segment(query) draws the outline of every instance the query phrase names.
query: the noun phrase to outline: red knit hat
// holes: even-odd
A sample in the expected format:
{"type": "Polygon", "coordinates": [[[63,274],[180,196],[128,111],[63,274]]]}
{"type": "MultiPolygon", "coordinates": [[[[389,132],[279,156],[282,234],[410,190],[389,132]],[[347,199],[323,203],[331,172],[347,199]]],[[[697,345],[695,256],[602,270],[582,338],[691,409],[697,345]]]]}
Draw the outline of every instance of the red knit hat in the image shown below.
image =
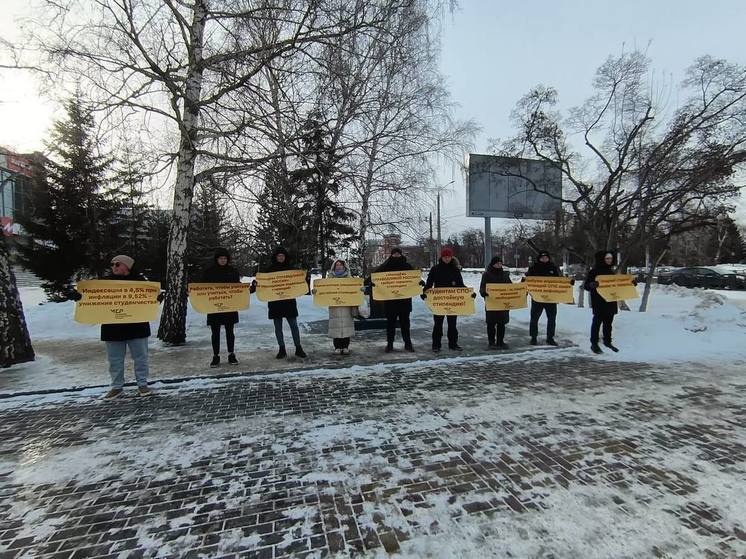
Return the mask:
{"type": "Polygon", "coordinates": [[[449,247],[444,247],[441,251],[441,257],[452,257],[453,255],[453,250],[449,247]]]}

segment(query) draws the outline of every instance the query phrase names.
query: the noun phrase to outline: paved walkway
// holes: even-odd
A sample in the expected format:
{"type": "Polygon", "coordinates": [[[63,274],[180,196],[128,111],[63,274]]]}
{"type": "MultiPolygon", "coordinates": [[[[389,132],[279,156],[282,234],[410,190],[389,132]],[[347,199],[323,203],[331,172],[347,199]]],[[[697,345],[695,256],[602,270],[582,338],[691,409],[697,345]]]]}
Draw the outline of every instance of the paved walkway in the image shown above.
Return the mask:
{"type": "Polygon", "coordinates": [[[399,364],[304,374],[288,374],[161,386],[157,398],[103,402],[84,392],[49,401],[17,398],[0,401],[0,557],[342,557],[400,552],[404,557],[737,557],[746,555],[746,381],[743,362],[729,368],[692,365],[672,369],[571,358],[561,350],[545,350],[531,355],[433,361],[415,367],[399,364]]]}

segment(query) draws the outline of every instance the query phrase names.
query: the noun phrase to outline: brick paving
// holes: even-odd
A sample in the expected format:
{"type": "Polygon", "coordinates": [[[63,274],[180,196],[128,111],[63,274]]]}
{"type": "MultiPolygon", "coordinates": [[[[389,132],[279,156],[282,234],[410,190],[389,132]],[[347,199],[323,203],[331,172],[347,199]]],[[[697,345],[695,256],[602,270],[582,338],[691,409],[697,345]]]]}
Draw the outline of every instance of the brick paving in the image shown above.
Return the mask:
{"type": "MultiPolygon", "coordinates": [[[[522,527],[528,539],[541,538],[533,524],[584,490],[609,497],[597,510],[616,519],[649,517],[668,529],[637,543],[638,557],[746,557],[746,519],[737,517],[746,471],[746,380],[737,367],[713,369],[693,364],[675,368],[597,361],[544,351],[531,360],[500,357],[470,361],[431,361],[414,368],[396,364],[383,369],[337,371],[332,375],[248,377],[203,386],[168,384],[153,399],[126,398],[108,403],[78,396],[38,406],[12,405],[0,410],[0,559],[22,557],[345,557],[371,553],[412,553],[407,543],[448,531],[447,523],[522,527]]],[[[548,540],[541,557],[571,556],[548,540]]]]}

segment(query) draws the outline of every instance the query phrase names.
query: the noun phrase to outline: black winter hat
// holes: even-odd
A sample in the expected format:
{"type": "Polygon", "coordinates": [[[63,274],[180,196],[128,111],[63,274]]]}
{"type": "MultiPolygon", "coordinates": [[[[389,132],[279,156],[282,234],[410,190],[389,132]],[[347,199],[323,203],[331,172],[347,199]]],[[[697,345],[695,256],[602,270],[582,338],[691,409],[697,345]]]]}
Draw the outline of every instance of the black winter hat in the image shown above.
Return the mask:
{"type": "Polygon", "coordinates": [[[228,250],[222,247],[219,247],[215,249],[214,260],[217,262],[218,257],[226,257],[228,258],[228,262],[230,262],[231,258],[230,254],[228,250]]]}
{"type": "Polygon", "coordinates": [[[397,253],[403,256],[403,253],[401,248],[399,247],[395,247],[391,249],[390,254],[392,255],[395,253],[397,253]]]}
{"type": "Polygon", "coordinates": [[[502,258],[499,256],[494,256],[491,260],[487,268],[488,270],[493,267],[497,262],[501,262],[502,264],[502,258]]]}
{"type": "Polygon", "coordinates": [[[274,252],[272,258],[273,261],[276,261],[278,255],[280,254],[284,254],[286,259],[286,262],[289,258],[289,254],[287,250],[283,247],[278,247],[274,252]]]}
{"type": "Polygon", "coordinates": [[[545,250],[540,250],[542,251],[539,251],[537,256],[537,260],[541,258],[542,256],[546,256],[547,258],[551,259],[551,256],[549,252],[545,250]]]}

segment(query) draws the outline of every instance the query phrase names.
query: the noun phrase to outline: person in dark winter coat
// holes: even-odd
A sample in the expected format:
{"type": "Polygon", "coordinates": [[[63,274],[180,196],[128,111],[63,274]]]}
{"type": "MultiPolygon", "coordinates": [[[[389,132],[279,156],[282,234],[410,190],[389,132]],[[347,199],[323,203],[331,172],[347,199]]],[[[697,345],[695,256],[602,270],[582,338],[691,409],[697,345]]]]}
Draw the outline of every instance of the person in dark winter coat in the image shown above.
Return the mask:
{"type": "MultiPolygon", "coordinates": [[[[427,297],[427,290],[431,288],[465,287],[460,270],[453,256],[453,251],[448,247],[444,247],[441,252],[440,260],[429,272],[421,297],[424,301],[427,297]]],[[[440,351],[443,332],[443,321],[447,318],[448,329],[447,334],[449,349],[457,351],[463,350],[458,344],[457,315],[433,315],[434,323],[432,334],[432,349],[435,353],[440,351]]]]}
{"type": "MultiPolygon", "coordinates": [[[[554,339],[556,328],[557,303],[539,303],[532,300],[530,311],[530,336],[532,345],[537,345],[538,327],[538,322],[542,314],[546,311],[547,319],[546,343],[554,346],[558,345],[554,339]]],[[[538,253],[537,260],[527,271],[526,277],[532,276],[551,277],[561,277],[561,274],[557,266],[552,263],[549,252],[543,250],[538,253]]]]}
{"type": "Polygon", "coordinates": [[[607,251],[598,251],[595,255],[594,267],[590,270],[583,286],[585,290],[590,292],[592,311],[593,315],[590,338],[592,351],[598,354],[602,353],[599,343],[599,331],[602,327],[603,335],[603,345],[615,352],[620,351],[612,343],[612,326],[614,317],[618,312],[618,305],[616,301],[608,302],[597,292],[598,284],[596,280],[598,275],[610,275],[615,273],[615,256],[613,252],[607,251]]]}
{"type": "MultiPolygon", "coordinates": [[[[289,324],[295,348],[295,356],[302,358],[308,357],[301,345],[297,320],[298,312],[295,298],[268,302],[268,318],[274,322],[275,332],[276,337],[279,348],[276,358],[281,359],[287,356],[284,339],[283,330],[283,317],[289,324]]],[[[280,247],[274,251],[272,258],[272,262],[265,271],[270,273],[273,272],[284,271],[293,269],[291,265],[288,253],[284,248],[280,247]]]]}
{"type": "MultiPolygon", "coordinates": [[[[214,313],[207,314],[207,324],[211,329],[211,337],[213,357],[209,367],[217,367],[220,363],[220,334],[221,326],[225,328],[228,362],[234,365],[238,364],[234,351],[235,339],[234,326],[239,320],[238,311],[214,313]]],[[[201,282],[210,283],[240,283],[240,276],[239,271],[230,264],[231,258],[230,254],[225,248],[219,247],[215,252],[213,265],[204,270],[201,282]]]]}
{"type": "MultiPolygon", "coordinates": [[[[398,320],[404,345],[404,350],[414,352],[410,334],[410,314],[412,310],[412,305],[411,298],[384,301],[384,313],[387,319],[387,344],[385,350],[387,353],[393,351],[393,344],[395,337],[397,320],[398,320]]],[[[415,269],[407,261],[400,248],[396,247],[391,250],[390,257],[378,267],[374,272],[383,272],[409,270],[415,269]]],[[[368,280],[368,285],[374,286],[374,283],[368,280]]],[[[424,286],[424,281],[420,283],[424,286]]]]}
{"type": "MultiPolygon", "coordinates": [[[[506,325],[509,321],[509,310],[502,311],[486,311],[486,316],[487,332],[489,348],[494,349],[508,349],[508,345],[504,341],[506,325]]],[[[493,257],[482,276],[479,290],[482,297],[486,298],[489,296],[486,289],[487,284],[508,283],[512,283],[509,273],[502,268],[502,259],[498,256],[493,257]]]]}
{"type": "MultiPolygon", "coordinates": [[[[105,341],[111,379],[111,388],[103,398],[110,399],[119,397],[123,394],[124,382],[124,360],[128,347],[134,363],[134,373],[138,388],[138,396],[151,396],[153,392],[148,385],[149,366],[148,361],[148,339],[151,334],[150,324],[146,322],[133,323],[101,324],[100,340],[105,341]]],[[[123,281],[148,281],[145,277],[132,269],[135,263],[134,259],[126,255],[117,255],[111,259],[111,272],[100,279],[123,281]]],[[[83,296],[76,291],[73,295],[73,299],[80,300],[83,296]]],[[[158,295],[158,301],[162,301],[162,294],[158,295]]]]}

